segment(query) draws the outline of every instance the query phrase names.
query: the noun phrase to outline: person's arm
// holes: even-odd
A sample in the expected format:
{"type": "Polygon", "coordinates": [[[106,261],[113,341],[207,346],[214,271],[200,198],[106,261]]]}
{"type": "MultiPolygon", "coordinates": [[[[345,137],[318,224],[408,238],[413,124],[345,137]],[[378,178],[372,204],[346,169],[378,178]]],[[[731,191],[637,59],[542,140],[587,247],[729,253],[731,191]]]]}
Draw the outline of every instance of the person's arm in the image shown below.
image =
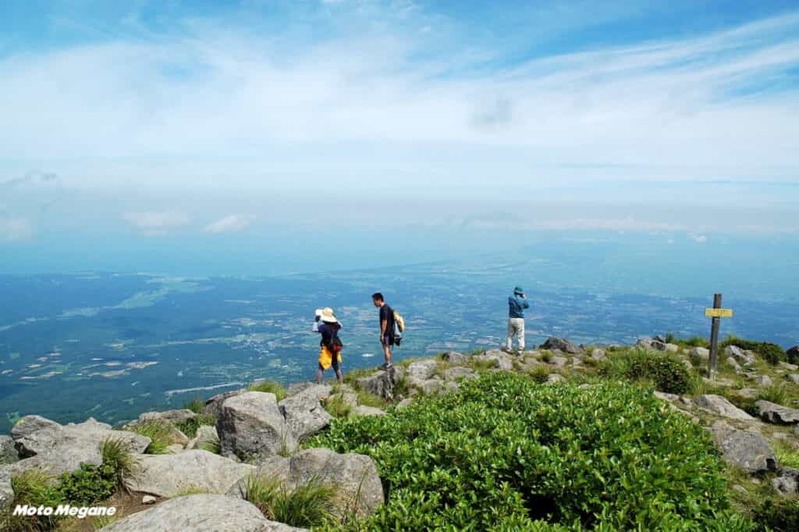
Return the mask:
{"type": "Polygon", "coordinates": [[[522,301],[523,308],[527,309],[528,307],[529,309],[529,304],[525,297],[522,301]]]}

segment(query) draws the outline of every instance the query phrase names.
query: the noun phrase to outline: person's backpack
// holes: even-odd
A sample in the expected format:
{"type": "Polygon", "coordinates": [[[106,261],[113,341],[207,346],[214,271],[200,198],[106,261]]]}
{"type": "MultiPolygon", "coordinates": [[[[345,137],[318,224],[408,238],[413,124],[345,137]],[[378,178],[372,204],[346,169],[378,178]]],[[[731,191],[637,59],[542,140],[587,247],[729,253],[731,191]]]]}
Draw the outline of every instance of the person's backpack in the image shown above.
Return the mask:
{"type": "Polygon", "coordinates": [[[401,344],[402,336],[405,330],[405,323],[404,318],[398,311],[394,310],[393,312],[394,322],[394,344],[398,346],[401,344]]]}
{"type": "Polygon", "coordinates": [[[340,353],[343,349],[343,343],[340,338],[336,335],[337,336],[333,336],[328,346],[328,350],[333,354],[340,353]]]}

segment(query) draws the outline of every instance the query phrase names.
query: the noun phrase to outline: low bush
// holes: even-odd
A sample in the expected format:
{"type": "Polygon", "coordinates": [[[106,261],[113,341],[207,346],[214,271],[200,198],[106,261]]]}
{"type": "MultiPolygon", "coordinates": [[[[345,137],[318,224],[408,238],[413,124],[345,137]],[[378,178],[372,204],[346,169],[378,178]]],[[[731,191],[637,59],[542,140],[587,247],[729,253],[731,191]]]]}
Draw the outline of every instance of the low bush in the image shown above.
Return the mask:
{"type": "Polygon", "coordinates": [[[540,385],[521,375],[494,373],[462,384],[458,392],[439,397],[422,398],[406,409],[390,411],[388,416],[335,420],[328,433],[316,437],[309,445],[369,455],[375,460],[386,490],[387,504],[366,522],[352,524],[353,529],[386,530],[495,530],[499,529],[554,530],[572,526],[610,530],[748,530],[749,523],[732,513],[726,494],[724,467],[706,431],[654,399],[649,392],[626,384],[606,383],[582,389],[568,383],[557,386],[540,385]]]}
{"type": "Polygon", "coordinates": [[[168,421],[161,419],[151,419],[132,424],[129,428],[131,431],[146,437],[150,438],[151,442],[145,450],[146,454],[165,454],[167,451],[167,447],[173,443],[174,426],[168,421]]]}
{"type": "Polygon", "coordinates": [[[753,351],[759,355],[771,365],[775,365],[782,361],[787,361],[787,356],[784,350],[778,345],[773,343],[752,341],[730,335],[721,343],[720,348],[723,349],[729,346],[734,345],[743,349],[753,351]]]}
{"type": "Polygon", "coordinates": [[[635,381],[651,382],[657,390],[667,393],[682,394],[690,393],[697,385],[691,372],[682,360],[673,354],[639,349],[631,349],[613,355],[606,360],[599,371],[605,376],[618,379],[623,378],[635,381]]]}
{"type": "Polygon", "coordinates": [[[695,336],[687,338],[679,338],[670,333],[665,336],[665,343],[672,343],[684,347],[698,347],[709,348],[711,344],[707,338],[699,336],[695,336]]]}
{"type": "Polygon", "coordinates": [[[183,406],[187,409],[197,414],[203,414],[205,409],[205,401],[198,397],[197,396],[183,406]]]}
{"type": "Polygon", "coordinates": [[[175,422],[174,425],[184,434],[190,438],[195,438],[198,428],[203,425],[214,426],[216,422],[216,417],[212,415],[202,414],[198,414],[196,417],[182,421],[175,422]]]}
{"type": "Polygon", "coordinates": [[[139,467],[139,461],[130,450],[127,442],[121,439],[110,437],[104,440],[101,446],[102,464],[110,469],[111,474],[117,488],[123,491],[127,491],[127,482],[137,471],[139,467]]]}
{"type": "Polygon", "coordinates": [[[796,532],[799,528],[799,499],[777,500],[770,498],[762,502],[759,508],[756,509],[753,517],[760,530],[766,530],[776,532],[796,532]]]}

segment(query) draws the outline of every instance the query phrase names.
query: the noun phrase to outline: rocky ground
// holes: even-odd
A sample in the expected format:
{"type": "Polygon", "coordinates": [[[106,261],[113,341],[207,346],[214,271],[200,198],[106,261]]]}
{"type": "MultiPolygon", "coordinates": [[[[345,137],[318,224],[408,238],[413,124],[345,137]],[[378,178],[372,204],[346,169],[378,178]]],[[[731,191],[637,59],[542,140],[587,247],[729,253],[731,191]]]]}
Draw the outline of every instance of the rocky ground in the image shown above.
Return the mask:
{"type": "MultiPolygon", "coordinates": [[[[119,492],[108,502],[121,508],[116,518],[101,529],[111,531],[172,530],[299,530],[286,524],[268,520],[259,508],[247,501],[248,477],[275,478],[283,489],[295,489],[311,480],[336,487],[336,512],[368,515],[385,501],[376,466],[367,455],[338,454],[326,449],[304,448],[303,441],[326,428],[336,416],[383,416],[390,407],[403,408],[424,395],[447,393],[458,388],[460,382],[488,371],[522,372],[539,381],[555,385],[566,380],[588,386],[602,378],[600,367],[626,347],[581,347],[553,337],[537,349],[516,354],[495,350],[467,354],[448,352],[432,358],[404,361],[388,371],[359,371],[348,374],[344,385],[302,383],[290,387],[284,395],[257,390],[258,386],[214,396],[200,408],[144,413],[137,420],[117,429],[91,419],[82,423],[62,425],[38,416],[24,416],[7,436],[0,436],[0,508],[7,508],[15,501],[10,479],[34,468],[54,477],[78,469],[81,463],[100,464],[102,443],[111,437],[124,442],[138,463],[136,474],[126,480],[129,492],[119,492]],[[151,437],[141,428],[155,425],[168,428],[166,436],[151,437]],[[163,454],[152,454],[157,439],[161,441],[163,454]]],[[[659,399],[708,429],[736,479],[734,490],[742,500],[767,490],[786,498],[799,495],[799,367],[785,362],[769,366],[755,353],[730,346],[720,356],[718,373],[712,381],[704,376],[708,355],[707,349],[667,343],[658,338],[639,340],[638,348],[669,353],[678,358],[697,380],[694,393],[680,395],[654,392],[659,399]]],[[[99,521],[66,519],[60,527],[64,530],[94,530],[99,521]]]]}

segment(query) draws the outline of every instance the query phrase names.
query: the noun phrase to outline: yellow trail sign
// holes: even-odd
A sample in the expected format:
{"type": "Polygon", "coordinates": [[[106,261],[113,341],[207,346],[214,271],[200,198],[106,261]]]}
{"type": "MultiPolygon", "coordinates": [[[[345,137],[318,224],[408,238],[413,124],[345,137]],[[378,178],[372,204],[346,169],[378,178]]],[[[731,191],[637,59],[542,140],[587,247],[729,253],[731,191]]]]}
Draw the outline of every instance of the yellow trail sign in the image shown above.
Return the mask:
{"type": "Polygon", "coordinates": [[[705,316],[708,317],[718,318],[727,317],[733,317],[733,309],[713,308],[705,308],[705,316]]]}

